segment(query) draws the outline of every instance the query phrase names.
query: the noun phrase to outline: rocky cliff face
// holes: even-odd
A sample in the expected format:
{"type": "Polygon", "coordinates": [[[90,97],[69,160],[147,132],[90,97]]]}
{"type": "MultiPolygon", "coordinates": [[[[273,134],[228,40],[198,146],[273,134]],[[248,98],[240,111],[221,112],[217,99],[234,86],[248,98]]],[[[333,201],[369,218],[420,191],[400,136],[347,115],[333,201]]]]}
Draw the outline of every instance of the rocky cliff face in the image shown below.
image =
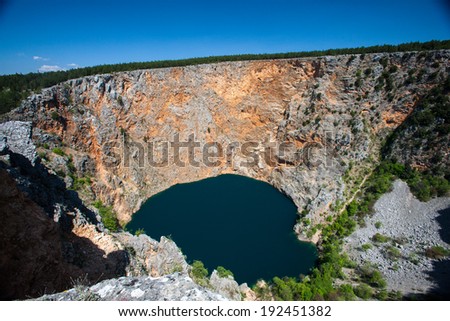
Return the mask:
{"type": "Polygon", "coordinates": [[[403,163],[412,167],[427,170],[431,170],[435,173],[442,173],[448,180],[450,177],[450,152],[448,147],[450,144],[450,105],[449,101],[450,89],[450,77],[447,77],[440,85],[435,87],[427,94],[419,100],[417,106],[405,121],[395,131],[390,137],[383,151],[386,158],[394,159],[399,162],[403,163]]]}
{"type": "MultiPolygon", "coordinates": [[[[305,208],[314,223],[319,223],[330,206],[345,199],[345,185],[342,177],[352,162],[361,164],[369,160],[381,139],[408,116],[421,96],[437,83],[449,67],[449,51],[437,51],[423,54],[411,53],[378,54],[264,61],[234,62],[176,68],[138,71],[88,77],[69,81],[30,97],[21,107],[10,114],[9,119],[29,120],[34,124],[33,139],[39,146],[60,147],[72,160],[77,177],[91,177],[92,183],[89,187],[91,197],[113,206],[121,222],[128,222],[133,214],[147,198],[173,185],[231,172],[267,181],[291,197],[301,211],[305,208]],[[181,148],[180,159],[185,165],[175,164],[177,156],[172,149],[177,134],[181,143],[191,141],[200,143],[193,149],[181,148]],[[212,159],[218,163],[207,167],[202,160],[206,152],[202,148],[208,143],[212,153],[220,143],[222,157],[212,159]],[[270,157],[270,146],[288,142],[288,150],[284,155],[279,151],[270,157]],[[243,149],[229,147],[236,143],[241,146],[248,142],[255,142],[243,149]],[[163,164],[166,145],[169,151],[169,164],[163,164]],[[201,162],[197,167],[188,164],[189,157],[201,162]]],[[[48,158],[48,166],[66,177],[70,170],[58,156],[41,147],[40,154],[48,158]]],[[[65,180],[70,188],[70,179],[65,180]]]]}
{"type": "MultiPolygon", "coordinates": [[[[67,189],[64,178],[56,175],[41,163],[32,140],[32,127],[30,122],[11,121],[0,124],[0,207],[0,240],[2,244],[0,251],[0,299],[23,299],[61,291],[75,286],[76,299],[93,299],[85,293],[91,293],[87,286],[105,279],[113,279],[107,285],[111,290],[106,299],[122,299],[130,282],[139,285],[139,291],[146,291],[142,299],[186,299],[197,300],[240,299],[239,285],[233,279],[223,279],[217,276],[211,279],[210,289],[223,295],[206,290],[194,283],[188,276],[190,268],[180,250],[174,242],[164,237],[158,242],[145,235],[134,236],[126,232],[111,233],[105,229],[98,214],[85,206],[75,191],[67,189]],[[166,280],[159,278],[176,272],[179,274],[166,280]],[[150,276],[137,282],[133,277],[150,276]],[[122,281],[115,281],[116,277],[123,277],[122,281]]],[[[64,299],[70,299],[73,292],[65,294],[64,299]]],[[[105,299],[101,294],[98,299],[105,299]]],[[[135,292],[131,292],[131,300],[135,292]]]]}
{"type": "MultiPolygon", "coordinates": [[[[41,248],[41,274],[48,270],[61,271],[61,282],[48,290],[44,279],[31,295],[66,289],[72,277],[87,277],[89,283],[113,277],[149,275],[158,277],[175,272],[187,273],[189,268],[177,247],[169,240],[154,241],[147,237],[105,231],[97,211],[92,205],[96,199],[113,208],[122,223],[126,223],[147,198],[175,184],[193,181],[225,173],[235,173],[266,181],[288,195],[313,224],[326,223],[326,216],[338,212],[339,206],[351,196],[352,189],[371,166],[382,140],[405,120],[420,100],[445,77],[450,67],[450,50],[423,53],[395,53],[263,61],[233,62],[185,67],[127,72],[76,79],[44,90],[23,102],[21,106],[4,117],[0,129],[0,148],[3,179],[1,213],[21,213],[4,216],[12,227],[19,225],[23,214],[41,222],[33,238],[23,238],[24,249],[34,242],[48,245],[41,248]]],[[[11,272],[19,269],[25,263],[14,258],[16,251],[2,254],[2,267],[11,272]]],[[[224,287],[216,291],[238,297],[237,284],[213,278],[211,283],[224,287]]],[[[2,297],[19,298],[29,294],[31,290],[13,291],[32,282],[25,278],[2,297]]],[[[17,245],[7,230],[1,232],[2,239],[13,248],[17,245]]],[[[299,224],[296,229],[301,234],[303,226],[299,224]]]]}

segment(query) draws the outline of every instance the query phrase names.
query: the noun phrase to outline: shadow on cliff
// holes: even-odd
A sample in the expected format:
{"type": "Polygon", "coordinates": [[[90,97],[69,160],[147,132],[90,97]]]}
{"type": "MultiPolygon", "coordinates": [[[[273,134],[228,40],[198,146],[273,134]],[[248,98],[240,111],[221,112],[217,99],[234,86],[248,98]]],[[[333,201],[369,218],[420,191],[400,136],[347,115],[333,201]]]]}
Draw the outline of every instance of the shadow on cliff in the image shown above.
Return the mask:
{"type": "Polygon", "coordinates": [[[61,291],[73,287],[76,283],[92,284],[102,280],[124,275],[129,264],[128,252],[121,250],[107,254],[87,238],[75,235],[72,231],[74,216],[64,214],[78,209],[87,215],[89,221],[96,222],[95,215],[85,207],[75,192],[67,191],[61,178],[51,174],[40,164],[34,166],[23,156],[10,153],[10,165],[0,161],[0,277],[0,300],[24,299],[61,291]],[[56,223],[53,216],[59,204],[64,204],[65,208],[61,211],[60,220],[56,223]]]}
{"type": "MultiPolygon", "coordinates": [[[[10,152],[10,162],[11,166],[10,174],[19,182],[20,188],[30,198],[40,206],[52,217],[57,213],[60,212],[59,208],[63,205],[65,213],[74,213],[80,211],[89,223],[95,224],[99,223],[95,214],[83,204],[76,191],[68,190],[64,181],[59,176],[49,173],[46,167],[40,163],[39,158],[35,165],[22,155],[10,152]]],[[[71,230],[73,226],[73,217],[56,214],[59,224],[67,230],[71,230]]]]}
{"type": "MultiPolygon", "coordinates": [[[[429,293],[427,299],[434,300],[450,300],[450,258],[446,257],[448,258],[433,261],[433,270],[429,274],[429,278],[437,284],[429,293]]],[[[446,243],[450,245],[450,207],[445,209],[438,211],[439,215],[436,219],[440,227],[439,232],[441,239],[446,243]]]]}

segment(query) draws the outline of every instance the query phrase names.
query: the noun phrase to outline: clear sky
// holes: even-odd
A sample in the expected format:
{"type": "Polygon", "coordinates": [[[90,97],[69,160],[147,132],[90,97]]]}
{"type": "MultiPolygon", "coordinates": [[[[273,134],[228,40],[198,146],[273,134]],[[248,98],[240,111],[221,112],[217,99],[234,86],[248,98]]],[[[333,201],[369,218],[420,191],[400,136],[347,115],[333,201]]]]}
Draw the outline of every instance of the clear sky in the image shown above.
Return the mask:
{"type": "Polygon", "coordinates": [[[174,0],[145,1],[127,0],[116,1],[78,0],[74,1],[54,0],[0,0],[0,74],[35,72],[39,70],[54,70],[114,63],[183,58],[230,54],[283,52],[402,43],[406,42],[450,39],[450,9],[449,0],[356,0],[341,1],[335,0],[228,0],[224,1],[174,0]]]}

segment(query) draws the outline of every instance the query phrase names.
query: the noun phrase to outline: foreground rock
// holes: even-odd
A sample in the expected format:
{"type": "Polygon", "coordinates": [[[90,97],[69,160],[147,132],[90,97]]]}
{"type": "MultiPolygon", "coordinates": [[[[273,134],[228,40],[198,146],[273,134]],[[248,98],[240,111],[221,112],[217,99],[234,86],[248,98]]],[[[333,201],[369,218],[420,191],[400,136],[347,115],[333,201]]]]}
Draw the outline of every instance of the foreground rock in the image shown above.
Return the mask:
{"type": "Polygon", "coordinates": [[[208,301],[212,300],[217,301],[222,301],[227,300],[222,296],[212,292],[201,287],[195,283],[187,276],[176,273],[162,277],[157,278],[147,277],[123,277],[116,279],[106,280],[90,287],[80,285],[68,291],[61,293],[50,295],[46,295],[37,299],[44,301],[77,301],[94,300],[117,301],[208,301]]]}
{"type": "Polygon", "coordinates": [[[11,122],[0,123],[0,153],[6,154],[6,148],[13,152],[22,154],[26,158],[34,165],[37,157],[36,149],[32,141],[32,126],[31,122],[11,121],[11,122]]]}
{"type": "Polygon", "coordinates": [[[425,255],[426,251],[433,246],[450,247],[450,233],[448,226],[450,219],[450,197],[443,197],[434,199],[428,202],[421,202],[412,195],[406,183],[398,180],[394,183],[393,190],[380,198],[375,204],[373,216],[366,218],[366,226],[359,229],[346,239],[346,247],[351,257],[360,265],[367,263],[375,264],[386,278],[388,289],[402,292],[405,296],[423,296],[441,298],[450,298],[450,259],[431,259],[425,255]],[[373,237],[377,233],[387,238],[382,242],[374,242],[373,237]]]}
{"type": "Polygon", "coordinates": [[[112,233],[105,228],[94,208],[89,208],[78,198],[78,194],[66,188],[65,182],[40,162],[36,156],[35,147],[31,139],[32,131],[32,123],[12,121],[0,125],[0,209],[0,244],[0,300],[22,299],[65,290],[77,285],[65,295],[57,296],[59,300],[70,299],[96,298],[95,289],[99,289],[101,299],[112,299],[115,294],[117,299],[139,299],[142,292],[142,300],[217,300],[227,298],[233,300],[240,300],[239,286],[233,279],[221,279],[217,275],[212,278],[211,289],[225,295],[215,294],[195,284],[188,276],[190,269],[181,251],[174,242],[164,237],[157,241],[145,235],[135,236],[123,231],[112,233]],[[105,285],[113,291],[107,296],[103,295],[105,287],[100,283],[87,290],[87,286],[109,278],[105,285]],[[132,279],[122,278],[116,280],[112,278],[125,277],[136,277],[132,279]],[[126,290],[134,286],[129,294],[126,290]]]}
{"type": "Polygon", "coordinates": [[[239,301],[241,300],[241,292],[238,283],[231,277],[220,277],[217,271],[215,269],[211,275],[209,281],[211,288],[218,293],[230,299],[230,300],[239,301]]]}

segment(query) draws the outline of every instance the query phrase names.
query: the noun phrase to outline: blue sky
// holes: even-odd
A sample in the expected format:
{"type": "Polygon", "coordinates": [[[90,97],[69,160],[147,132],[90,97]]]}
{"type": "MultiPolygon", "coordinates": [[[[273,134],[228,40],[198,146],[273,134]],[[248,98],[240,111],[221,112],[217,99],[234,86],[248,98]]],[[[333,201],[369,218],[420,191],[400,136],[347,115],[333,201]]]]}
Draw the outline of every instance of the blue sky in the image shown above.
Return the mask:
{"type": "Polygon", "coordinates": [[[396,44],[406,42],[450,39],[450,7],[447,0],[397,1],[393,0],[359,1],[307,0],[240,0],[214,1],[180,0],[140,1],[131,0],[113,1],[80,0],[76,1],[48,0],[0,0],[0,74],[22,73],[124,62],[185,58],[228,54],[281,52],[364,46],[379,44],[396,44]]]}

